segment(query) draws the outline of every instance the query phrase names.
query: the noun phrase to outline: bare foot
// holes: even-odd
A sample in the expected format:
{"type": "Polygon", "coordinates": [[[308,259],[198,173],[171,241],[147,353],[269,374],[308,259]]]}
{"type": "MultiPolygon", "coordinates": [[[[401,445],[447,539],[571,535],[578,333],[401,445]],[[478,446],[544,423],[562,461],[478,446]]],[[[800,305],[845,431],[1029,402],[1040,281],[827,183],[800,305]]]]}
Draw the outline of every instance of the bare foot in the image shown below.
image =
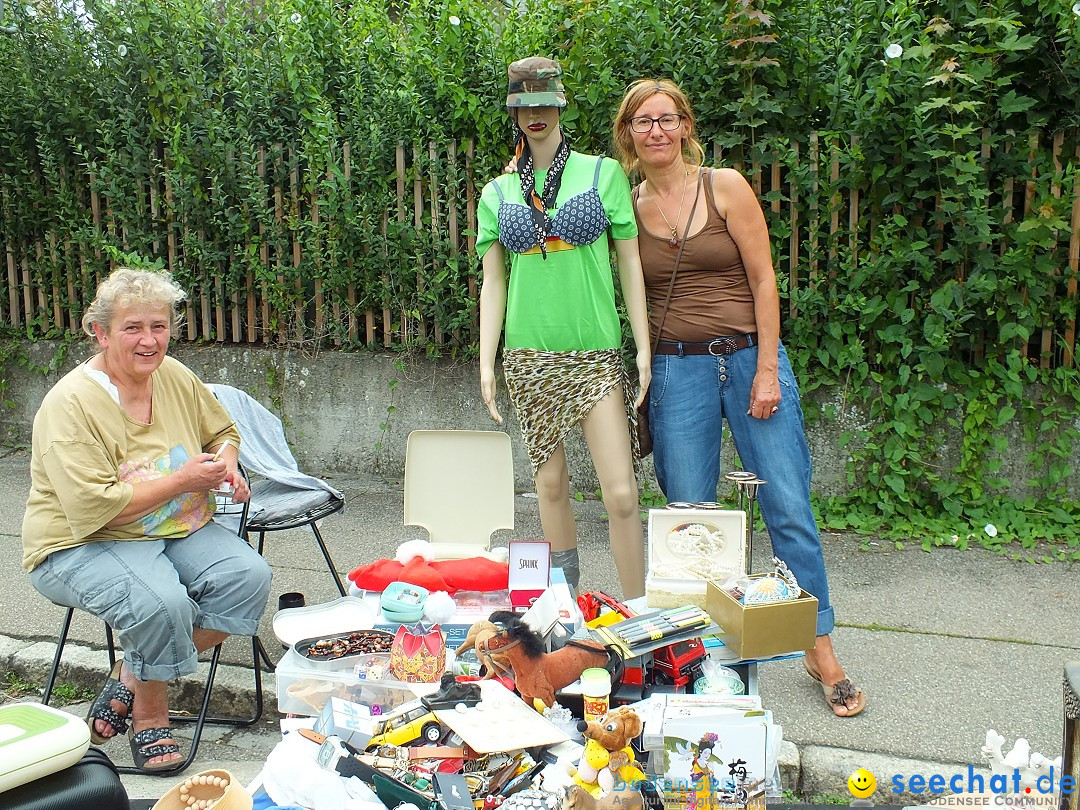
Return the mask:
{"type": "Polygon", "coordinates": [[[866,703],[861,689],[854,688],[837,658],[829,635],[816,636],[816,649],[805,651],[804,666],[809,674],[828,688],[830,698],[834,695],[840,698],[838,702],[829,701],[834,714],[840,717],[851,716],[860,712],[866,703]]]}
{"type": "Polygon", "coordinates": [[[96,742],[112,739],[125,728],[134,698],[133,693],[127,694],[116,685],[115,681],[119,680],[121,685],[126,687],[123,681],[122,672],[122,661],[116,663],[110,672],[108,681],[102,689],[88,713],[88,717],[93,716],[92,731],[97,738],[96,742]],[[116,716],[110,719],[103,716],[107,713],[99,702],[106,693],[110,696],[108,707],[116,716]]]}
{"type": "MultiPolygon", "coordinates": [[[[167,714],[164,721],[151,720],[144,723],[134,722],[132,726],[136,734],[149,729],[165,729],[169,727],[167,714]]],[[[178,761],[183,759],[183,755],[179,750],[147,759],[145,765],[155,765],[178,761]]],[[[161,746],[178,745],[171,737],[166,736],[147,743],[138,749],[144,751],[152,747],[161,746]]]]}
{"type": "MultiPolygon", "coordinates": [[[[169,718],[167,684],[161,681],[153,681],[141,682],[125,669],[120,678],[137,697],[133,708],[131,724],[135,734],[151,729],[169,729],[169,718]]],[[[152,766],[182,760],[183,756],[178,750],[150,758],[145,764],[152,766]]],[[[177,745],[172,738],[167,736],[139,746],[140,751],[154,746],[177,745]]]]}

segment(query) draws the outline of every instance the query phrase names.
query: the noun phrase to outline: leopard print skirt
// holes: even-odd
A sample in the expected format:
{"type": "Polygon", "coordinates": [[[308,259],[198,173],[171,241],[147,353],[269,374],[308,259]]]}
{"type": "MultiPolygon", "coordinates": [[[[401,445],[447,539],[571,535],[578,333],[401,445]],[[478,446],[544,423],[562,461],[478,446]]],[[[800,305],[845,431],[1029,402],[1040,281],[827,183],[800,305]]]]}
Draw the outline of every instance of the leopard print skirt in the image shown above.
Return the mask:
{"type": "Polygon", "coordinates": [[[503,367],[508,393],[519,421],[534,475],[574,426],[580,422],[600,400],[618,386],[622,386],[627,414],[633,460],[638,458],[636,418],[627,372],[617,349],[559,352],[522,348],[504,351],[503,367]]]}

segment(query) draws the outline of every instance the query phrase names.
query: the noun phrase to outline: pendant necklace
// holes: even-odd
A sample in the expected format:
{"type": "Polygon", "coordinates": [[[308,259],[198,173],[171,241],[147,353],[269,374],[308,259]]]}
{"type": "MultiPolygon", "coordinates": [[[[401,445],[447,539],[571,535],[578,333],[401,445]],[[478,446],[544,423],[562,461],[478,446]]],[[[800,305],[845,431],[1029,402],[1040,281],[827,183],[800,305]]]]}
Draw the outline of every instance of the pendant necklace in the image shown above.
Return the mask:
{"type": "Polygon", "coordinates": [[[654,204],[661,215],[667,227],[672,234],[667,243],[671,249],[677,249],[679,245],[677,230],[678,225],[681,220],[685,198],[686,177],[691,173],[687,169],[684,179],[680,201],[679,211],[674,226],[670,222],[654,196],[654,204]]]}

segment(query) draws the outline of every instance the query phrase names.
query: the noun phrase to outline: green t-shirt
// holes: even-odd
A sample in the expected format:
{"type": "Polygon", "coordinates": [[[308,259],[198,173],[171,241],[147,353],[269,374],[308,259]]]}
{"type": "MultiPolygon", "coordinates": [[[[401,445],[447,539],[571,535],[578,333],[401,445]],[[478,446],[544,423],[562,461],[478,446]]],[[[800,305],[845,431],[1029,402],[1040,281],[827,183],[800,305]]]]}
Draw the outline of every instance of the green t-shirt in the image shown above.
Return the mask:
{"type": "MultiPolygon", "coordinates": [[[[617,161],[570,152],[552,216],[572,198],[592,188],[598,160],[602,160],[597,186],[604,212],[611,223],[606,233],[590,244],[574,247],[563,241],[549,241],[546,261],[538,251],[519,254],[510,252],[510,270],[505,323],[505,348],[530,348],[552,351],[596,350],[616,348],[621,344],[621,330],[616,309],[608,235],[617,240],[637,238],[637,230],[628,181],[617,161]]],[[[479,205],[477,251],[481,258],[499,237],[498,213],[500,198],[494,183],[498,183],[506,202],[524,204],[518,174],[500,176],[484,188],[479,205]]],[[[536,172],[535,188],[542,189],[547,172],[536,172]]]]}
{"type": "Polygon", "coordinates": [[[22,528],[24,570],[31,571],[52,552],[98,540],[138,540],[150,537],[184,537],[211,520],[213,508],[208,492],[183,493],[153,512],[123,526],[108,529],[105,525],[124,509],[132,499],[132,483],[163,477],[182,467],[189,458],[228,439],[238,448],[240,438],[231,418],[205,385],[180,362],[167,356],[153,375],[152,419],[149,425],[131,419],[100,383],[89,375],[84,364],[67,373],[46,395],[34,420],[31,465],[31,488],[22,528]]]}

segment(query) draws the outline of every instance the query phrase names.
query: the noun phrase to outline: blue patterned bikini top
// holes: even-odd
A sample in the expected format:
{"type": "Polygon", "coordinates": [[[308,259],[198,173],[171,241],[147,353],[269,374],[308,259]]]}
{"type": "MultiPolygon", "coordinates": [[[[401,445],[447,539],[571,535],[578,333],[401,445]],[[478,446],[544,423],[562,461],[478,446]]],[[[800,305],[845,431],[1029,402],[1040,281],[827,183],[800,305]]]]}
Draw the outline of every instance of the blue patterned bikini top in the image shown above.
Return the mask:
{"type": "MultiPolygon", "coordinates": [[[[592,187],[571,197],[559,208],[554,217],[548,217],[547,233],[575,246],[591,244],[603,235],[610,223],[602,204],[598,189],[598,184],[603,158],[598,157],[592,187]]],[[[520,254],[535,248],[538,244],[530,206],[506,200],[497,178],[493,181],[500,200],[497,216],[500,242],[510,251],[520,254]]]]}

